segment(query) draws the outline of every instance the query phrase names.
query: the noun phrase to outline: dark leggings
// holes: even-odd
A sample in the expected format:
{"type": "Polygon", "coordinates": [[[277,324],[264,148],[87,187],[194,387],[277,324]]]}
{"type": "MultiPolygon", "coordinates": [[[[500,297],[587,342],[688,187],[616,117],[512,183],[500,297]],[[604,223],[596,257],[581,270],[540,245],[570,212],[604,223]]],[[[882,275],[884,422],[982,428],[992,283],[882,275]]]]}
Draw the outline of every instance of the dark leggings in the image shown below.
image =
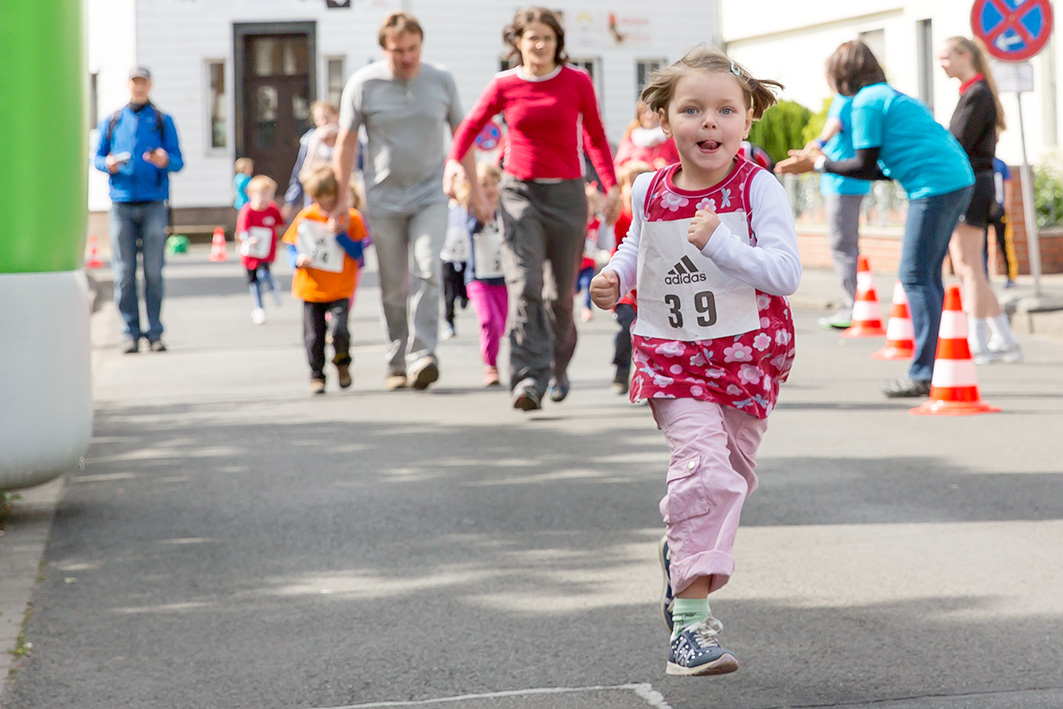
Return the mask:
{"type": "Polygon", "coordinates": [[[445,320],[453,328],[455,315],[455,303],[460,299],[462,308],[467,307],[468,299],[465,285],[464,274],[465,263],[442,262],[442,276],[444,295],[445,320]]]}
{"type": "Polygon", "coordinates": [[[631,326],[635,321],[637,313],[636,309],[633,305],[626,303],[618,303],[614,309],[614,317],[621,329],[616,333],[613,364],[617,367],[619,374],[629,374],[632,355],[631,326]]]}

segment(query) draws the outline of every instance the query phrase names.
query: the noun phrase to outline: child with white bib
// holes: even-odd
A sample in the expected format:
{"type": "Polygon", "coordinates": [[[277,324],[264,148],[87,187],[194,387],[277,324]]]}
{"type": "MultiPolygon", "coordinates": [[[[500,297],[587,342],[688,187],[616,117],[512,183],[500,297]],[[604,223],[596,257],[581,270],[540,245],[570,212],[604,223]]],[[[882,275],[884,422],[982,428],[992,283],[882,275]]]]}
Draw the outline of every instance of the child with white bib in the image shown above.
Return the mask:
{"type": "Polygon", "coordinates": [[[662,128],[675,142],[681,162],[637,177],[632,190],[632,224],[617,252],[590,286],[595,304],[606,310],[637,286],[637,318],[632,328],[633,356],[632,400],[647,399],[671,450],[666,494],[660,504],[667,532],[659,547],[666,580],[662,611],[672,632],[666,673],[673,675],[706,675],[733,672],[739,665],[734,653],[722,647],[717,637],[722,625],[711,613],[706,596],[725,585],[734,571],[733,547],[742,505],[757,484],[754,459],[776,399],[794,358],[794,328],[786,296],[798,288],[801,271],[794,224],[786,193],[773,174],[738,156],[752,124],[774,101],[779,82],[758,79],[717,51],[701,46],[690,51],[681,61],[654,73],[641,98],[660,115],[662,128]]]}

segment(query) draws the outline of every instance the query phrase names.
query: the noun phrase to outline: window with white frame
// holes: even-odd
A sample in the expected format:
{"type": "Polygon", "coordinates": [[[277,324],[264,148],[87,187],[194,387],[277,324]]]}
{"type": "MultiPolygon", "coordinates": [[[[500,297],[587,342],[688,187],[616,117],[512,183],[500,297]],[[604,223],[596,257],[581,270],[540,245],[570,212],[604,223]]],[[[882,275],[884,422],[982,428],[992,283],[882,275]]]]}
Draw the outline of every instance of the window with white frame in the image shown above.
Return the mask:
{"type": "Polygon", "coordinates": [[[919,97],[933,112],[934,104],[934,71],[936,67],[932,34],[932,19],[918,20],[916,26],[916,41],[918,69],[918,85],[919,97]]]}
{"type": "Polygon", "coordinates": [[[642,90],[644,89],[649,80],[650,75],[655,71],[664,67],[667,63],[666,59],[661,58],[657,59],[641,59],[636,61],[636,81],[637,95],[641,95],[642,90]]]}
{"type": "Polygon", "coordinates": [[[227,147],[228,123],[228,99],[225,80],[225,60],[208,60],[206,64],[207,82],[208,89],[207,104],[209,112],[209,149],[222,149],[227,147]]]}
{"type": "Polygon", "coordinates": [[[98,111],[98,72],[91,72],[89,86],[89,103],[88,118],[90,131],[97,127],[97,121],[99,120],[98,111]]]}
{"type": "Polygon", "coordinates": [[[881,66],[885,71],[886,63],[886,49],[884,31],[883,29],[877,29],[861,32],[858,35],[859,40],[869,47],[881,66]]]}
{"type": "Polygon", "coordinates": [[[341,56],[331,56],[325,58],[325,62],[326,88],[325,97],[329,102],[338,107],[346,80],[345,67],[345,57],[341,56]]]}
{"type": "Polygon", "coordinates": [[[601,60],[598,58],[573,58],[568,61],[572,65],[584,69],[589,73],[600,103],[602,93],[601,60]]]}

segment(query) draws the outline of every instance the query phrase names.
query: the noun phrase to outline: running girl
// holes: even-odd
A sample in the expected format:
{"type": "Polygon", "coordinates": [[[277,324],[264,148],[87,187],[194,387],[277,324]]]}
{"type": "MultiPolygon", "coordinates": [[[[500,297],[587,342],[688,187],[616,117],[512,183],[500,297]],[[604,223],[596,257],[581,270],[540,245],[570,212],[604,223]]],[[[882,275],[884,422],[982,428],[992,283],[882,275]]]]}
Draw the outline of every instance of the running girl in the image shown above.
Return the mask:
{"type": "Polygon", "coordinates": [[[660,117],[662,128],[675,142],[681,162],[635,179],[632,200],[633,219],[627,238],[590,287],[595,304],[606,310],[624,295],[637,286],[638,317],[632,329],[634,373],[630,392],[632,400],[648,399],[657,424],[664,433],[671,452],[666,493],[660,505],[667,532],[659,547],[665,572],[664,616],[672,631],[667,674],[704,675],[734,672],[739,662],[716,638],[723,625],[711,614],[707,597],[728,582],[734,568],[733,545],[743,502],[757,485],[753,461],[779,390],[794,357],[794,331],[787,296],[795,291],[802,276],[794,225],[785,191],[771,173],[738,156],[752,124],[774,101],[779,82],[758,79],[720,53],[702,46],[652,76],[641,97],[660,117]]]}

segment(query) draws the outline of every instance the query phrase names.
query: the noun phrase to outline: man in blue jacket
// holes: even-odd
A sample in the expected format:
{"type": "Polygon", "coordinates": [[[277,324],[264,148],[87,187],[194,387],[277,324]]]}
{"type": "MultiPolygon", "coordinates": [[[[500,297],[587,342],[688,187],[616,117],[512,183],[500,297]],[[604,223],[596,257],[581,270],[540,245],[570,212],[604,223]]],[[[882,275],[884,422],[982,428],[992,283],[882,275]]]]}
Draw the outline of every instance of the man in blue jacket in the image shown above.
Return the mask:
{"type": "Polygon", "coordinates": [[[162,274],[168,217],[169,173],[178,171],[184,166],[176,129],[171,117],[163,113],[150,102],[151,74],[145,67],[134,67],[129,76],[130,102],[113,114],[102,119],[98,127],[99,141],[94,160],[96,169],[109,173],[111,208],[109,216],[115,300],[123,320],[124,353],[138,353],[141,337],[146,338],[152,352],[162,352],[167,350],[162,340],[163,327],[160,316],[164,288],[162,274]],[[137,253],[142,257],[145,286],[145,303],[148,326],[147,332],[141,329],[136,277],[137,253]]]}

